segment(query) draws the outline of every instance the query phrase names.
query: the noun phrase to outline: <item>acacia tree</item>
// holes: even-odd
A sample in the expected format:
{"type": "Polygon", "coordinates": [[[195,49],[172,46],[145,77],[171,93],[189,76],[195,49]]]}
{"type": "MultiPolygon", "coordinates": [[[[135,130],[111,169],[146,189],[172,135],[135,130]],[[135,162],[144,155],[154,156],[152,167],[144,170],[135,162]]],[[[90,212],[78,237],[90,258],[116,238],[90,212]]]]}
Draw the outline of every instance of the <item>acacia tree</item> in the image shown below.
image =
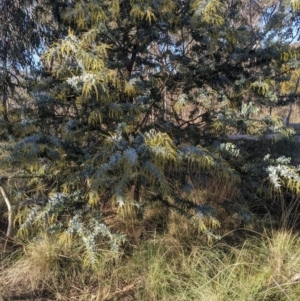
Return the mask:
{"type": "MultiPolygon", "coordinates": [[[[73,1],[64,9],[60,9],[60,23],[69,29],[69,33],[57,40],[43,55],[43,75],[31,90],[32,103],[22,110],[23,117],[19,119],[19,138],[2,146],[7,155],[1,162],[18,167],[18,174],[30,179],[23,182],[14,198],[41,205],[40,210],[35,206],[26,218],[19,217],[22,223],[20,231],[27,231],[31,221],[43,224],[40,230],[62,233],[76,233],[84,238],[88,250],[93,251],[95,239],[99,234],[109,237],[114,248],[122,237],[113,235],[101,221],[101,209],[114,201],[121,206],[132,200],[140,211],[148,202],[159,199],[170,207],[184,212],[197,221],[202,229],[211,235],[210,229],[219,225],[211,207],[183,196],[182,191],[187,195],[193,186],[190,178],[198,179],[209,174],[225,178],[236,183],[241,181],[239,171],[230,159],[239,153],[232,144],[221,144],[220,135],[233,131],[241,131],[253,133],[271,130],[275,122],[269,119],[258,123],[251,119],[256,104],[265,105],[276,103],[278,86],[281,80],[283,60],[289,60],[288,48],[289,42],[286,35],[293,26],[293,12],[280,1],[258,2],[250,1],[160,1],[124,0],[102,1],[91,0],[87,1],[73,1]]],[[[291,185],[298,185],[294,173],[280,173],[274,166],[273,181],[278,184],[279,177],[294,178],[291,185]]]]}

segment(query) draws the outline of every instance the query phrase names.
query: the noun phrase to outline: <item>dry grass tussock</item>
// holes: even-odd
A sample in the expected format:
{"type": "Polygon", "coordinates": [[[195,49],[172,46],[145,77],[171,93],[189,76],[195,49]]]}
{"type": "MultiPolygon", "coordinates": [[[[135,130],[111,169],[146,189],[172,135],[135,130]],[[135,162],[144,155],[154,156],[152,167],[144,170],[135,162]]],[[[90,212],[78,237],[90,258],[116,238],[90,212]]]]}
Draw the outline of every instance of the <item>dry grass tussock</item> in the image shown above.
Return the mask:
{"type": "Polygon", "coordinates": [[[77,263],[75,261],[75,257],[71,250],[71,246],[66,244],[64,245],[55,239],[49,237],[45,237],[39,241],[25,244],[20,259],[13,263],[11,267],[4,272],[2,280],[13,290],[16,290],[19,286],[23,287],[24,291],[29,291],[42,290],[49,285],[58,285],[60,281],[76,272],[77,263]],[[68,275],[65,274],[66,271],[68,275]]]}

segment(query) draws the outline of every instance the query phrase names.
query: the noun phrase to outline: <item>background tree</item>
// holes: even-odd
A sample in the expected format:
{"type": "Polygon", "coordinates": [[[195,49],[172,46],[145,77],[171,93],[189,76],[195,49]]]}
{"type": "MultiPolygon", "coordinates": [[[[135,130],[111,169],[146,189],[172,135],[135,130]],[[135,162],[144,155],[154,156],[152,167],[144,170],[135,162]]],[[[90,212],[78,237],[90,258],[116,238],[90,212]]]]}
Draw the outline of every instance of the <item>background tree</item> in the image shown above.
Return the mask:
{"type": "Polygon", "coordinates": [[[29,0],[27,1],[11,1],[3,0],[0,7],[1,19],[0,38],[1,36],[0,44],[1,54],[0,58],[1,76],[0,80],[1,96],[2,101],[1,110],[5,124],[2,124],[2,131],[7,128],[11,129],[12,124],[10,119],[14,115],[10,111],[16,107],[17,102],[20,102],[18,95],[25,92],[34,73],[32,71],[38,66],[38,55],[50,44],[53,39],[57,39],[59,35],[63,35],[63,30],[56,21],[59,15],[59,11],[61,7],[66,7],[66,4],[56,1],[44,1],[38,2],[29,0]]]}

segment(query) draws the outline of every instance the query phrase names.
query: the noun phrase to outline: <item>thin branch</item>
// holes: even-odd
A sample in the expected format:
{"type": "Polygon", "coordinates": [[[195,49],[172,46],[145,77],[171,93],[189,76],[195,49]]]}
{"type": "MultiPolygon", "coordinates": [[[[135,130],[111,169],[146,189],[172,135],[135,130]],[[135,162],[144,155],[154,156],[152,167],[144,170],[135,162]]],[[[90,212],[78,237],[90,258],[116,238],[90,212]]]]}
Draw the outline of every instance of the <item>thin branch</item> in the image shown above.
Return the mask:
{"type": "MultiPolygon", "coordinates": [[[[136,131],[142,127],[144,125],[148,118],[148,116],[151,112],[151,111],[154,106],[160,99],[155,99],[149,107],[144,117],[141,122],[137,125],[135,129],[136,131]]],[[[170,72],[167,77],[162,84],[159,90],[158,94],[160,95],[167,84],[174,70],[176,69],[177,65],[175,65],[170,72]]]]}
{"type": "Polygon", "coordinates": [[[0,191],[3,198],[6,204],[8,212],[8,225],[7,230],[6,237],[11,237],[13,231],[13,227],[12,210],[11,203],[3,187],[1,185],[0,187],[0,191]]]}

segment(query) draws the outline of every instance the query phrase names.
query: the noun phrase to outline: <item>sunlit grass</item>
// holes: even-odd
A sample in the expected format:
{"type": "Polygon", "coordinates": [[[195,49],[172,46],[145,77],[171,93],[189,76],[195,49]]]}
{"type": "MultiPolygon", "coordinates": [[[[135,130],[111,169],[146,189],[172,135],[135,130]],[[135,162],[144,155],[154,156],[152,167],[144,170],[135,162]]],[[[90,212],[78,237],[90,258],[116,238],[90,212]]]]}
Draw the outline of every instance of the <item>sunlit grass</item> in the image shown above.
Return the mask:
{"type": "MultiPolygon", "coordinates": [[[[300,109],[298,104],[293,104],[290,106],[289,104],[285,106],[280,106],[273,108],[271,113],[273,115],[281,116],[283,118],[288,118],[289,115],[289,123],[293,124],[294,123],[299,124],[300,122],[300,109]]],[[[260,116],[270,115],[270,112],[268,108],[264,108],[260,110],[259,115],[260,116]]]]}

